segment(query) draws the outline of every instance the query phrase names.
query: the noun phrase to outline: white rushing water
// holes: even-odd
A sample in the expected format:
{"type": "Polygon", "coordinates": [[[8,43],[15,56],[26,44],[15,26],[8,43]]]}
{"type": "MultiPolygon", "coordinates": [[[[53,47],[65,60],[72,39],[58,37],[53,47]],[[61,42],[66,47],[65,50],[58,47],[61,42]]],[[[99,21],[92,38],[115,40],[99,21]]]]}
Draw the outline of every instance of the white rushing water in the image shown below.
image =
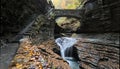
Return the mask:
{"type": "MultiPolygon", "coordinates": [[[[67,51],[66,50],[73,46],[77,41],[75,38],[65,37],[60,37],[62,38],[57,38],[55,41],[60,48],[62,58],[68,62],[71,68],[72,69],[81,69],[79,68],[79,64],[76,60],[75,62],[75,58],[71,57],[73,56],[69,57],[66,57],[65,52],[68,52],[67,54],[69,54],[69,52],[67,51]]],[[[72,50],[71,49],[71,51],[72,51],[72,50]]]]}

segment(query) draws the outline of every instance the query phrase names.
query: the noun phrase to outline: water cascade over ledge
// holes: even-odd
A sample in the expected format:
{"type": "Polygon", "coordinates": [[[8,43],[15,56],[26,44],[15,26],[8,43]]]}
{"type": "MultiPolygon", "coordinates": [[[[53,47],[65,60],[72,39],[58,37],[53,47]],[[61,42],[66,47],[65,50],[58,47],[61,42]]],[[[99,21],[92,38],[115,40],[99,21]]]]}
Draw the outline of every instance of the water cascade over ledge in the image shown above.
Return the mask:
{"type": "Polygon", "coordinates": [[[78,41],[74,38],[66,37],[60,37],[62,38],[57,38],[55,41],[60,48],[61,55],[64,60],[68,62],[71,68],[72,69],[80,69],[79,66],[79,61],[78,63],[79,60],[76,47],[74,47],[74,44],[78,41]]]}

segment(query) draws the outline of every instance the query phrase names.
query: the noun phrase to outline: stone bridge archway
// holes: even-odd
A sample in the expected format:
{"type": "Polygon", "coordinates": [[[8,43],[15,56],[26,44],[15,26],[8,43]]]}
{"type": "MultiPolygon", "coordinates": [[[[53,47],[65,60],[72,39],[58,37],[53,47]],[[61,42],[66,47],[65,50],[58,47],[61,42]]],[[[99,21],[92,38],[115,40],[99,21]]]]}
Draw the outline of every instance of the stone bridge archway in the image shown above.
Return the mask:
{"type": "Polygon", "coordinates": [[[60,17],[72,17],[76,18],[81,19],[81,10],[79,9],[54,9],[53,11],[55,15],[55,18],[60,17]]]}
{"type": "Polygon", "coordinates": [[[55,25],[54,29],[55,27],[55,33],[64,32],[65,33],[69,32],[70,34],[70,31],[68,31],[58,26],[56,20],[57,19],[61,17],[75,18],[76,19],[80,22],[80,27],[82,25],[80,21],[82,18],[82,10],[80,9],[57,9],[51,8],[46,15],[48,18],[49,20],[49,17],[51,21],[51,18],[54,22],[54,27],[55,25]]]}
{"type": "Polygon", "coordinates": [[[83,18],[82,17],[82,10],[80,9],[57,9],[51,8],[46,14],[47,17],[49,18],[53,17],[51,18],[55,19],[59,17],[71,17],[79,19],[83,18]]]}

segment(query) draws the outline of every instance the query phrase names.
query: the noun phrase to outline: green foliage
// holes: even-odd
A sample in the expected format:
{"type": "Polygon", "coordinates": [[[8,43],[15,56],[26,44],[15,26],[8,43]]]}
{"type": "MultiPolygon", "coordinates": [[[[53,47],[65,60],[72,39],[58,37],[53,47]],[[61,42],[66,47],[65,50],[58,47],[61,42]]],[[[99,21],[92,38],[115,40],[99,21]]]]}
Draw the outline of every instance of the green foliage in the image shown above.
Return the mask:
{"type": "Polygon", "coordinates": [[[69,9],[76,9],[80,4],[80,0],[70,0],[71,2],[70,3],[68,2],[66,6],[68,10],[69,9]]]}
{"type": "Polygon", "coordinates": [[[39,15],[36,19],[34,25],[32,26],[32,30],[30,31],[31,33],[31,37],[33,36],[37,36],[35,35],[38,34],[40,31],[41,26],[45,23],[45,17],[43,15],[39,15]]]}
{"type": "Polygon", "coordinates": [[[54,18],[55,16],[56,15],[52,12],[50,12],[50,18],[54,18]]]}
{"type": "Polygon", "coordinates": [[[79,7],[80,3],[81,5],[81,0],[53,0],[53,3],[57,9],[77,9],[75,8],[79,7]]]}

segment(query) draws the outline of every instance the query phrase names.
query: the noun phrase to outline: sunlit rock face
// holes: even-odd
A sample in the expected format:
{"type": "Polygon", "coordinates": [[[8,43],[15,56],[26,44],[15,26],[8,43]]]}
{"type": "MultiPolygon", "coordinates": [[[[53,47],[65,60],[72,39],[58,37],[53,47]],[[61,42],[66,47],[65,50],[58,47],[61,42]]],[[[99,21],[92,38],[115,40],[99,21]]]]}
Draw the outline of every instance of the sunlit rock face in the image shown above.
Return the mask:
{"type": "Polygon", "coordinates": [[[80,21],[78,19],[74,18],[61,17],[57,19],[56,18],[56,22],[58,26],[64,29],[71,31],[76,31],[80,26],[80,21]]]}

